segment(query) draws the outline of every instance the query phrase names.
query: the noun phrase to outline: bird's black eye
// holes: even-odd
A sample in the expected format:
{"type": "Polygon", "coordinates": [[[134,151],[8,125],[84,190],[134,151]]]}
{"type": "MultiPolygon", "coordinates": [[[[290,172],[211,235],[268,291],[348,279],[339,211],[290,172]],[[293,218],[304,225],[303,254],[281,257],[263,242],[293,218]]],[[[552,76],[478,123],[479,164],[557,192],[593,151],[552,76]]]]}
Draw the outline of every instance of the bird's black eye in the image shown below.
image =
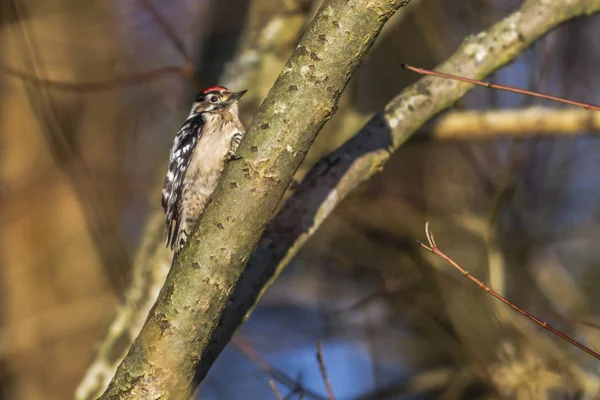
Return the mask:
{"type": "Polygon", "coordinates": [[[218,101],[218,97],[215,95],[214,95],[210,97],[209,100],[212,103],[216,103],[218,101]]]}

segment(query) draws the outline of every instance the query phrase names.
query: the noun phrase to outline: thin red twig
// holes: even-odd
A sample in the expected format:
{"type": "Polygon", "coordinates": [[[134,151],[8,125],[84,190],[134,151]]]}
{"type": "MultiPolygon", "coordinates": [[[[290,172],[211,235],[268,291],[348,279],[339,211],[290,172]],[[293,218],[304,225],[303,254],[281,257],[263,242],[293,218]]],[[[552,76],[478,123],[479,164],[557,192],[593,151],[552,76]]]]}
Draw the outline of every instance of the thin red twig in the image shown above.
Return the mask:
{"type": "Polygon", "coordinates": [[[444,78],[466,82],[484,87],[507,91],[546,99],[581,107],[589,110],[600,111],[600,106],[575,101],[553,96],[516,88],[509,86],[494,84],[489,83],[469,78],[454,75],[435,71],[428,70],[423,68],[415,67],[406,64],[402,64],[403,68],[417,73],[423,75],[427,75],[436,76],[444,78]]]}
{"type": "Polygon", "coordinates": [[[317,342],[317,358],[319,366],[327,392],[329,400],[335,400],[335,398],[327,372],[324,360],[322,347],[322,343],[319,339],[317,342]]]}
{"type": "Polygon", "coordinates": [[[600,360],[600,354],[592,350],[586,346],[555,328],[514,304],[493,290],[488,286],[465,270],[461,266],[439,249],[435,241],[434,236],[430,231],[429,226],[429,221],[427,221],[425,227],[426,237],[429,245],[425,245],[423,242],[417,241],[419,245],[445,260],[462,273],[466,277],[477,284],[481,288],[490,294],[494,297],[528,318],[542,327],[589,354],[593,357],[600,360]]]}

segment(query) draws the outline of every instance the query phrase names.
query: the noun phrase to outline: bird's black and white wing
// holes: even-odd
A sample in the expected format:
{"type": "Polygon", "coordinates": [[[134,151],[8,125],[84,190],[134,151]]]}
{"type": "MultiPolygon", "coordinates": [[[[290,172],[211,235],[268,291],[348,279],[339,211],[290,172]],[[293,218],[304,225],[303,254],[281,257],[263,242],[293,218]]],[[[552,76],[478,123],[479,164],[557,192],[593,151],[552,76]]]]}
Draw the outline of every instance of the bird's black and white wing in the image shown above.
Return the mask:
{"type": "Polygon", "coordinates": [[[166,246],[170,246],[172,250],[177,240],[177,234],[180,222],[179,217],[180,212],[179,207],[184,177],[192,155],[201,134],[204,122],[201,114],[193,114],[188,118],[180,129],[175,137],[171,150],[168,169],[162,192],[162,208],[166,215],[166,246]]]}

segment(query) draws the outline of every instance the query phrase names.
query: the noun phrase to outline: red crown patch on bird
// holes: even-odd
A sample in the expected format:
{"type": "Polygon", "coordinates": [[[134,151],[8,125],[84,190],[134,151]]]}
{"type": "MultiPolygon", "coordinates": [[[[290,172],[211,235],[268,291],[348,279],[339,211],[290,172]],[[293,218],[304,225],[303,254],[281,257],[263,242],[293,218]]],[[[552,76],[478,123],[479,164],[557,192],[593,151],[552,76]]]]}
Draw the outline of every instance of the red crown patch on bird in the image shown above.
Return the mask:
{"type": "Polygon", "coordinates": [[[222,86],[211,86],[202,91],[201,94],[205,94],[211,92],[216,91],[218,92],[227,91],[228,89],[222,86]]]}

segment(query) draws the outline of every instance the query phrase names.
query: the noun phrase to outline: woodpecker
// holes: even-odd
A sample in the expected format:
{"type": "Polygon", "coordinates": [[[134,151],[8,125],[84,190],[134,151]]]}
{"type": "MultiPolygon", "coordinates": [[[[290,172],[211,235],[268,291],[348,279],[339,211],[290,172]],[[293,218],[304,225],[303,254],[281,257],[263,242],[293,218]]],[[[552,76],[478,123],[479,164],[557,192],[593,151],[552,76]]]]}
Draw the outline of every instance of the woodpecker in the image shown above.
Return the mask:
{"type": "Polygon", "coordinates": [[[212,86],[199,93],[196,97],[189,115],[174,139],[170,154],[167,174],[162,192],[162,208],[166,215],[166,246],[178,252],[184,244],[202,215],[209,200],[216,187],[227,161],[241,159],[235,153],[246,131],[238,117],[238,101],[246,91],[233,92],[222,86],[212,86]]]}

